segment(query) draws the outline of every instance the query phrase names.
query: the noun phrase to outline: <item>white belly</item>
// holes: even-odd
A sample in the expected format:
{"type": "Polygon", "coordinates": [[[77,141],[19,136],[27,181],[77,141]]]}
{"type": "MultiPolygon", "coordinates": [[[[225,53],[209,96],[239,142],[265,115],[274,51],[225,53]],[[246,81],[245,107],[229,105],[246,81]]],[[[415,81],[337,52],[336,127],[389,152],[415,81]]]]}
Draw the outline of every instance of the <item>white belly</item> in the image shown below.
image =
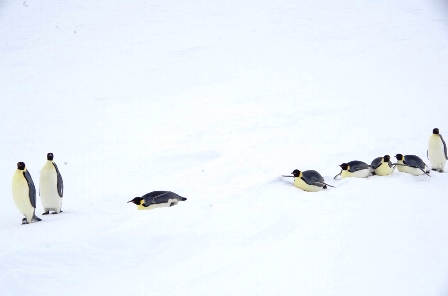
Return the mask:
{"type": "MultiPolygon", "coordinates": [[[[416,176],[423,175],[424,173],[421,169],[407,166],[403,165],[397,165],[397,167],[398,171],[402,172],[409,173],[416,176]]],[[[403,161],[398,161],[398,164],[403,164],[403,161]]],[[[426,168],[425,169],[426,171],[426,168]]]]}
{"type": "Polygon", "coordinates": [[[428,144],[428,158],[432,169],[439,170],[444,170],[445,165],[447,160],[445,155],[443,143],[438,135],[431,135],[428,144]]]}
{"type": "Polygon", "coordinates": [[[393,172],[394,169],[387,164],[389,163],[383,162],[379,167],[375,169],[375,174],[380,176],[384,176],[389,175],[393,172]]]}
{"type": "Polygon", "coordinates": [[[29,189],[27,181],[23,175],[23,171],[17,170],[13,177],[12,184],[12,193],[14,202],[20,213],[24,215],[30,224],[34,215],[35,208],[31,204],[29,196],[29,189]]]}
{"type": "Polygon", "coordinates": [[[169,207],[172,205],[177,205],[178,201],[177,199],[169,199],[167,203],[165,203],[153,204],[147,207],[141,206],[143,205],[138,205],[137,208],[139,210],[150,210],[156,208],[169,207]]]}
{"type": "Polygon", "coordinates": [[[55,169],[51,162],[48,162],[42,169],[40,173],[39,184],[39,189],[42,205],[45,211],[53,210],[54,211],[59,212],[61,207],[62,199],[58,194],[57,185],[57,174],[55,169]]]}
{"type": "Polygon", "coordinates": [[[367,169],[359,170],[353,173],[352,173],[347,170],[343,170],[341,174],[342,179],[343,178],[350,177],[364,178],[368,177],[371,173],[371,172],[370,168],[367,169]]]}
{"type": "Polygon", "coordinates": [[[315,192],[323,190],[323,187],[316,186],[314,185],[310,185],[303,181],[301,178],[297,177],[295,178],[294,179],[294,185],[299,188],[305,191],[311,192],[315,192]]]}

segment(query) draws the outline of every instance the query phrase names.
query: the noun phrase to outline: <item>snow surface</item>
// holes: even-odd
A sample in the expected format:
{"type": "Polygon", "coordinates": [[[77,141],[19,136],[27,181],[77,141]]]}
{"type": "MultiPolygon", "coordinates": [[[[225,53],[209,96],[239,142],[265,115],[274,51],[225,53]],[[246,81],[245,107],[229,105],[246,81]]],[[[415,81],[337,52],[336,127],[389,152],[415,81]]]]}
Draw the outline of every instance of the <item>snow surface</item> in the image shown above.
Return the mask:
{"type": "Polygon", "coordinates": [[[427,142],[434,126],[448,139],[448,5],[443,0],[345,1],[324,0],[228,1],[74,1],[0,1],[0,191],[2,198],[0,213],[0,295],[383,295],[448,295],[448,174],[433,173],[431,177],[394,172],[391,176],[333,180],[341,163],[356,159],[368,162],[385,154],[415,154],[426,160],[427,142]],[[11,194],[11,180],[18,161],[24,161],[36,183],[48,152],[53,152],[65,182],[63,214],[43,216],[39,198],[36,212],[43,221],[23,226],[11,194]],[[154,190],[171,190],[189,199],[174,207],[139,212],[128,200],[154,190]],[[318,193],[306,193],[292,185],[292,179],[280,177],[294,169],[319,171],[334,188],[318,193]]]}

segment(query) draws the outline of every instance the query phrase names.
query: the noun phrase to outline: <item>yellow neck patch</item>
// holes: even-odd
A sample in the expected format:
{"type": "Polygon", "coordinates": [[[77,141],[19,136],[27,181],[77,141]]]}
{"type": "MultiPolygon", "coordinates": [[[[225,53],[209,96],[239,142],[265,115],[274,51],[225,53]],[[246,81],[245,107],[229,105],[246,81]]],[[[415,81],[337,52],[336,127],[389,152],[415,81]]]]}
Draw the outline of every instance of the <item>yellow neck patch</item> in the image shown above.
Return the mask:
{"type": "Polygon", "coordinates": [[[142,200],[141,200],[139,205],[137,205],[137,209],[140,210],[144,210],[147,208],[143,206],[144,200],[143,198],[142,200]]]}

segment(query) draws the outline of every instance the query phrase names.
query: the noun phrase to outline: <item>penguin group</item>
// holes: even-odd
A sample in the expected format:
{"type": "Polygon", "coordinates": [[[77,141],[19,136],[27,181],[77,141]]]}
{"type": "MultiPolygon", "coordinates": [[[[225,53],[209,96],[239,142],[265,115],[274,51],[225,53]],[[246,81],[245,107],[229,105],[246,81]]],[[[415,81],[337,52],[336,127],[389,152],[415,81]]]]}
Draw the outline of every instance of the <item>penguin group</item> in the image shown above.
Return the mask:
{"type": "MultiPolygon", "coordinates": [[[[54,160],[54,153],[48,153],[46,162],[40,171],[39,184],[39,194],[43,210],[42,215],[54,214],[58,214],[62,212],[62,204],[64,188],[63,179],[58,167],[54,160]]],[[[12,180],[12,191],[13,199],[19,212],[23,215],[22,224],[26,224],[41,221],[41,218],[37,217],[35,213],[36,205],[36,189],[30,173],[27,169],[24,162],[18,162],[17,167],[12,180]]],[[[178,202],[187,200],[188,199],[170,191],[153,191],[140,197],[136,197],[128,202],[136,204],[138,210],[147,210],[162,207],[171,207],[178,204],[178,202]]]]}
{"type": "MultiPolygon", "coordinates": [[[[416,176],[423,175],[430,176],[430,170],[444,172],[445,164],[448,159],[447,148],[446,144],[438,128],[434,128],[428,143],[427,157],[430,163],[431,170],[421,158],[415,155],[411,155],[395,154],[397,162],[392,164],[390,154],[375,158],[370,165],[362,161],[356,160],[340,164],[341,172],[334,177],[335,180],[349,177],[364,178],[374,175],[381,176],[386,176],[392,174],[395,168],[400,172],[408,173],[416,176]]],[[[286,175],[282,177],[293,177],[295,186],[305,191],[312,192],[320,191],[328,188],[328,186],[335,187],[326,183],[323,177],[315,170],[300,171],[296,169],[292,172],[292,176],[286,175]]]]}
{"type": "MultiPolygon", "coordinates": [[[[364,178],[374,175],[385,176],[392,174],[396,166],[398,171],[407,173],[417,176],[425,174],[430,177],[430,169],[422,159],[415,155],[409,155],[395,154],[397,162],[392,164],[390,154],[375,158],[370,165],[362,161],[356,160],[342,163],[340,173],[336,175],[334,179],[351,177],[364,178]]],[[[54,161],[54,153],[48,153],[46,162],[40,171],[39,186],[39,192],[43,209],[42,215],[61,213],[64,186],[62,177],[58,167],[54,161]]],[[[36,189],[32,178],[24,162],[18,162],[12,181],[12,196],[18,210],[23,215],[22,224],[27,224],[42,220],[35,215],[36,203],[36,189]]],[[[188,199],[170,191],[153,191],[140,197],[136,197],[128,202],[137,205],[137,210],[147,210],[159,207],[170,207],[188,199]]],[[[446,144],[438,128],[434,128],[428,143],[427,157],[433,171],[444,172],[446,162],[448,158],[446,144]]],[[[312,192],[321,191],[333,186],[325,182],[321,174],[314,170],[301,171],[296,168],[291,174],[282,177],[293,177],[295,186],[305,191],[312,192]]]]}
{"type": "MultiPolygon", "coordinates": [[[[48,153],[46,162],[42,168],[40,173],[39,184],[39,193],[42,205],[44,211],[42,215],[48,215],[52,210],[52,214],[57,214],[63,211],[61,210],[63,195],[63,180],[57,165],[56,164],[53,159],[53,153],[48,153]]],[[[28,224],[34,222],[42,221],[35,213],[36,205],[36,189],[32,178],[24,162],[18,162],[17,167],[12,180],[12,191],[13,199],[19,211],[24,217],[22,220],[22,224],[28,224]]]]}

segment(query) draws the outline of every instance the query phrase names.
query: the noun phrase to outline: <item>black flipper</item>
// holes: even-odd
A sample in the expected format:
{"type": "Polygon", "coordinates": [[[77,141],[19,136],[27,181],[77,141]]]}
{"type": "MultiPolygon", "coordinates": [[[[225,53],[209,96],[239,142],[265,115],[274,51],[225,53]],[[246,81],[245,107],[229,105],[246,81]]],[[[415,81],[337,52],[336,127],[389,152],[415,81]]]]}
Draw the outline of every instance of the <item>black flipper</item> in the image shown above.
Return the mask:
{"type": "Polygon", "coordinates": [[[36,208],[36,190],[33,181],[29,172],[27,171],[29,170],[25,170],[23,173],[26,180],[28,184],[29,190],[29,197],[31,205],[35,208],[36,208]]]}
{"type": "Polygon", "coordinates": [[[327,189],[326,186],[328,186],[334,188],[336,187],[323,182],[316,182],[314,183],[318,186],[324,187],[322,188],[327,189]]]}
{"type": "Polygon", "coordinates": [[[53,164],[56,170],[57,174],[57,187],[58,193],[61,198],[63,197],[63,180],[61,175],[55,162],[53,162],[53,164]]]}
{"type": "Polygon", "coordinates": [[[419,168],[423,173],[430,177],[431,177],[430,174],[423,169],[419,168]]]}
{"type": "Polygon", "coordinates": [[[440,137],[442,141],[444,148],[445,157],[448,161],[447,146],[441,134],[439,134],[440,137]]]}
{"type": "Polygon", "coordinates": [[[337,177],[340,176],[341,176],[343,170],[341,170],[341,172],[334,177],[334,180],[337,180],[337,177]]]}

